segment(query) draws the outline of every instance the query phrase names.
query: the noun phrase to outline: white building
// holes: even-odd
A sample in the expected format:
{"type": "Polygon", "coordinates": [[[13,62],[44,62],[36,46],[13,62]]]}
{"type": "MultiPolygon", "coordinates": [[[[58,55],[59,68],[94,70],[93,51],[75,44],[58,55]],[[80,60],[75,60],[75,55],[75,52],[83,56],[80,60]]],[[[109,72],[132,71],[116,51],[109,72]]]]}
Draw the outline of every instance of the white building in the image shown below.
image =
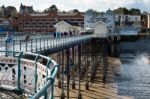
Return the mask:
{"type": "Polygon", "coordinates": [[[93,26],[94,32],[95,37],[105,37],[109,36],[109,31],[110,33],[109,29],[109,25],[101,21],[96,22],[93,26]]]}
{"type": "Polygon", "coordinates": [[[105,14],[106,22],[104,22],[110,26],[109,28],[109,32],[111,33],[114,33],[115,31],[115,15],[110,9],[108,10],[107,10],[105,14]]]}
{"type": "Polygon", "coordinates": [[[105,12],[107,13],[99,13],[94,11],[90,9],[91,10],[86,11],[84,18],[84,29],[85,31],[88,27],[88,30],[90,28],[94,28],[94,24],[99,21],[101,21],[109,25],[110,27],[110,31],[109,29],[110,33],[114,33],[115,27],[115,17],[113,13],[110,9],[105,12]]]}
{"type": "MultiPolygon", "coordinates": [[[[84,30],[86,31],[88,29],[92,29],[94,28],[94,24],[99,21],[101,21],[105,23],[109,26],[109,33],[116,33],[116,34],[120,33],[120,32],[124,34],[125,33],[127,35],[129,31],[129,34],[137,34],[139,30],[140,30],[142,26],[140,25],[142,24],[141,15],[131,15],[127,14],[129,15],[119,14],[114,14],[113,11],[110,10],[110,9],[105,12],[107,13],[99,13],[90,9],[91,10],[89,10],[85,12],[84,21],[84,30]]],[[[150,22],[148,23],[150,24],[150,22]]],[[[150,27],[150,25],[148,26],[150,27]]],[[[150,20],[150,17],[149,18],[150,20]]]]}
{"type": "Polygon", "coordinates": [[[128,27],[141,28],[141,15],[125,15],[121,14],[119,15],[115,15],[115,20],[117,28],[118,27],[128,27]]]}
{"type": "Polygon", "coordinates": [[[84,17],[84,30],[86,30],[87,28],[91,29],[89,28],[93,28],[93,24],[96,23],[94,21],[96,14],[91,8],[90,10],[86,11],[84,17]]]}
{"type": "Polygon", "coordinates": [[[56,25],[55,23],[56,32],[69,32],[67,33],[71,32],[76,33],[78,34],[80,31],[84,31],[83,30],[81,27],[73,25],[69,23],[64,21],[62,21],[58,22],[56,25]]]}

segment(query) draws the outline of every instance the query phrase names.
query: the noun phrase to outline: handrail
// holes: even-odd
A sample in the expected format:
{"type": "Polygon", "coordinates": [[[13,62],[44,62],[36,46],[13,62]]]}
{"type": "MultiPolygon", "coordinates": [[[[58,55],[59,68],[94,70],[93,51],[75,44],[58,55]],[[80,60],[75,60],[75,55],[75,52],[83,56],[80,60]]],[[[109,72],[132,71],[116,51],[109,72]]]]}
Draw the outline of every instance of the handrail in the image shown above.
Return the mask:
{"type": "Polygon", "coordinates": [[[53,72],[51,76],[52,77],[50,77],[47,79],[48,81],[41,90],[42,91],[40,91],[34,95],[31,99],[39,99],[39,96],[40,98],[43,94],[44,93],[45,93],[47,88],[54,83],[54,79],[58,70],[58,66],[55,66],[53,70],[53,72]]]}
{"type": "MultiPolygon", "coordinates": [[[[40,35],[35,35],[31,35],[31,39],[30,40],[40,39],[41,38],[41,39],[47,38],[51,39],[62,38],[75,37],[89,35],[94,35],[92,34],[81,34],[79,35],[75,35],[69,36],[71,35],[65,36],[55,37],[52,35],[44,35],[45,36],[41,37],[42,35],[41,35],[39,39],[39,37],[37,39],[37,36],[38,36],[40,35]],[[32,36],[33,36],[33,37],[32,38],[32,36]]],[[[22,41],[24,40],[25,33],[24,35],[19,36],[21,35],[17,35],[13,36],[14,39],[12,40],[17,41],[23,40],[22,41]],[[18,38],[19,38],[19,39],[18,40],[18,38]]],[[[1,40],[0,41],[5,41],[5,38],[7,37],[3,36],[0,38],[1,40]],[[2,40],[2,38],[3,38],[3,39],[2,40]]]]}
{"type": "MultiPolygon", "coordinates": [[[[29,97],[27,98],[34,99],[38,99],[42,96],[46,97],[47,98],[53,98],[53,86],[56,74],[58,70],[59,66],[55,61],[48,57],[41,55],[29,52],[21,52],[5,51],[0,51],[1,52],[17,53],[19,54],[18,56],[10,57],[6,57],[4,59],[7,59],[8,62],[10,58],[11,63],[13,59],[18,60],[17,63],[16,61],[18,70],[17,68],[18,73],[15,75],[18,75],[17,82],[16,86],[14,87],[18,88],[15,90],[18,90],[30,93],[31,97],[29,97]],[[33,79],[35,80],[33,82],[31,78],[30,81],[34,84],[29,84],[22,81],[23,80],[25,79],[25,75],[29,75],[29,79],[31,75],[33,79]],[[40,84],[39,81],[43,80],[42,81],[41,83],[46,81],[45,85],[44,83],[41,88],[38,85],[38,88],[35,88],[37,87],[37,83],[40,84]],[[25,55],[34,56],[35,60],[34,58],[34,63],[33,62],[33,60],[28,59],[28,57],[24,57],[25,55]],[[31,86],[33,88],[34,92],[29,92],[32,91],[25,87],[22,86],[31,86]],[[46,63],[47,61],[46,65],[44,62],[43,65],[39,61],[40,59],[47,60],[46,63]],[[22,74],[26,71],[24,70],[30,70],[27,72],[32,72],[33,76],[32,75],[26,74],[22,74]],[[39,79],[41,78],[36,76],[43,76],[42,72],[44,73],[45,77],[46,78],[39,79]],[[46,93],[48,88],[52,89],[48,91],[51,91],[47,93],[50,95],[45,95],[45,91],[46,93]],[[41,71],[40,69],[41,67],[42,69],[41,71]],[[40,89],[39,91],[38,89],[39,87],[40,89]],[[43,71],[43,69],[44,69],[46,70],[43,71]],[[33,63],[34,65],[32,65],[33,63]],[[27,65],[24,65],[25,64],[27,65]],[[32,70],[33,69],[35,70],[32,70]]],[[[0,81],[3,80],[2,81],[6,80],[12,82],[12,79],[4,79],[0,79],[0,81]]],[[[8,83],[3,82],[2,85],[6,85],[8,83]]],[[[1,56],[0,61],[1,62],[5,60],[3,60],[1,61],[2,57],[4,57],[5,56],[1,56]]],[[[4,76],[6,75],[4,74],[3,74],[4,76]]],[[[10,74],[12,75],[11,72],[10,74]]]]}
{"type": "MultiPolygon", "coordinates": [[[[21,40],[15,40],[11,43],[7,43],[4,41],[1,42],[2,45],[1,50],[5,50],[6,49],[8,51],[14,51],[12,52],[20,51],[24,51],[28,52],[27,51],[31,52],[38,53],[46,49],[48,49],[56,47],[64,46],[68,44],[74,43],[75,42],[79,42],[77,41],[82,42],[80,41],[85,40],[93,38],[93,36],[91,33],[90,35],[86,35],[74,36],[68,37],[52,38],[48,39],[47,37],[45,38],[41,38],[37,39],[37,38],[30,41],[24,42],[21,40]]],[[[15,55],[13,52],[13,56],[15,55]]]]}

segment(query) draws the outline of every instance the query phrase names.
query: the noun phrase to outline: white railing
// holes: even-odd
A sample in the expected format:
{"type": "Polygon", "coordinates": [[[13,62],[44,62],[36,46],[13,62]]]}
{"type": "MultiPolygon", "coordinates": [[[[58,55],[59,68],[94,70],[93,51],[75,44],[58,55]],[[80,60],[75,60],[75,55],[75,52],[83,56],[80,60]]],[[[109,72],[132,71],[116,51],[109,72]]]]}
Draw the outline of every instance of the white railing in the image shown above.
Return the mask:
{"type": "MultiPolygon", "coordinates": [[[[1,56],[0,59],[0,88],[3,88],[9,90],[14,90],[29,94],[30,97],[27,96],[28,98],[37,99],[44,96],[48,99],[51,98],[53,98],[53,93],[54,81],[56,73],[57,73],[58,67],[57,63],[55,61],[48,57],[37,54],[35,54],[27,52],[16,52],[14,53],[18,53],[19,56],[15,57],[7,57],[1,56]],[[30,55],[26,58],[22,58],[26,55],[30,55]],[[28,59],[29,57],[33,57],[32,60],[28,59]],[[45,63],[40,60],[46,60],[46,63],[45,63]]],[[[11,52],[9,53],[13,53],[15,52],[11,52]]]]}

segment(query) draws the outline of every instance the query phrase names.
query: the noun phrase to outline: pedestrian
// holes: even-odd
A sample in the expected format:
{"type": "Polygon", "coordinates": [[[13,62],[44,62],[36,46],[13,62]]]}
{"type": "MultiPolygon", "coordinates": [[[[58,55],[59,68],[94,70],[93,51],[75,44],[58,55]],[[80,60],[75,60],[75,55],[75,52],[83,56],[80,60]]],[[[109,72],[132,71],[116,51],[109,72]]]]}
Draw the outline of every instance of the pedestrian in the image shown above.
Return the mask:
{"type": "Polygon", "coordinates": [[[64,35],[63,31],[62,33],[61,31],[61,37],[65,36],[64,35]]]}
{"type": "Polygon", "coordinates": [[[24,41],[26,42],[30,40],[31,40],[31,36],[28,34],[26,35],[25,36],[24,41]]]}
{"type": "Polygon", "coordinates": [[[7,34],[5,40],[6,43],[11,43],[13,39],[12,40],[12,36],[11,32],[7,32],[7,34]]]}
{"type": "Polygon", "coordinates": [[[10,52],[12,49],[12,47],[13,37],[11,32],[7,32],[7,34],[5,40],[5,47],[6,49],[4,50],[8,51],[7,53],[6,51],[6,56],[12,56],[12,52],[10,52]]]}
{"type": "Polygon", "coordinates": [[[53,32],[53,36],[55,39],[56,35],[56,32],[53,32]]]}

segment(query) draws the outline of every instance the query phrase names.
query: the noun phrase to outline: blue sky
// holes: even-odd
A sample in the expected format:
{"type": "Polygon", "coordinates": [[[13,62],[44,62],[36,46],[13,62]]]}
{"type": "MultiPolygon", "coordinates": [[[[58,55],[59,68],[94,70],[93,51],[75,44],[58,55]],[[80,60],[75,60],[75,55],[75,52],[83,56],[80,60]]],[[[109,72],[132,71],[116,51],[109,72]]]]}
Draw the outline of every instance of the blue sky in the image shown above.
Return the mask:
{"type": "Polygon", "coordinates": [[[23,3],[25,5],[29,5],[29,6],[33,5],[34,10],[40,10],[40,11],[44,10],[44,9],[49,7],[51,5],[56,4],[59,9],[69,11],[67,10],[75,9],[75,8],[80,10],[81,11],[86,11],[86,10],[91,8],[98,11],[105,11],[109,8],[114,9],[120,7],[134,8],[138,8],[142,10],[142,11],[146,10],[146,11],[150,12],[150,8],[149,3],[150,5],[150,0],[0,0],[0,6],[4,5],[3,4],[7,6],[15,6],[17,9],[18,10],[21,3],[23,3]]]}

